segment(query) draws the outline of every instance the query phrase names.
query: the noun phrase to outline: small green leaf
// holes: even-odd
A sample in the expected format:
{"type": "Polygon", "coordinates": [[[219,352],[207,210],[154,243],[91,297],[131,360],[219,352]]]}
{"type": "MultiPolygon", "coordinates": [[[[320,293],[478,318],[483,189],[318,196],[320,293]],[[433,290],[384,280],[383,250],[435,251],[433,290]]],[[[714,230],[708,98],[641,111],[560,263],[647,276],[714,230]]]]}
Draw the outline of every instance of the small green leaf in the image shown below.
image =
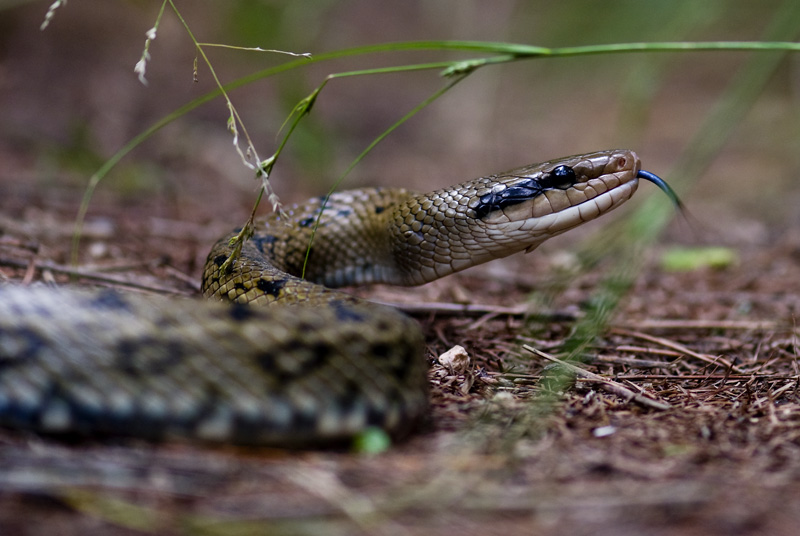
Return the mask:
{"type": "Polygon", "coordinates": [[[352,449],[355,453],[368,454],[378,454],[384,452],[390,448],[391,444],[391,439],[387,433],[382,429],[375,427],[371,427],[364,430],[354,437],[352,449]]]}
{"type": "Polygon", "coordinates": [[[668,271],[690,271],[704,268],[723,269],[728,267],[738,262],[738,256],[735,250],[725,247],[716,246],[712,247],[684,248],[673,248],[665,252],[661,258],[661,264],[662,268],[668,271]]]}

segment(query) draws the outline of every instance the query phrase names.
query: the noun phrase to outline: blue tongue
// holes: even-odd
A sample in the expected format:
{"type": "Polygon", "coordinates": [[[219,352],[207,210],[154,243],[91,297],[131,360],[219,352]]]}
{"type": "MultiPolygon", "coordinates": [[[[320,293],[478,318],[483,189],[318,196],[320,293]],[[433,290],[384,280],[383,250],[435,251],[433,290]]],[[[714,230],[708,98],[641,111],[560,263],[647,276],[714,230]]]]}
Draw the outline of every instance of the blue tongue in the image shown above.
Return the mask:
{"type": "Polygon", "coordinates": [[[641,169],[637,174],[637,177],[649,181],[653,183],[667,195],[675,206],[676,207],[683,212],[685,210],[683,204],[673,189],[660,177],[650,172],[641,169]]]}

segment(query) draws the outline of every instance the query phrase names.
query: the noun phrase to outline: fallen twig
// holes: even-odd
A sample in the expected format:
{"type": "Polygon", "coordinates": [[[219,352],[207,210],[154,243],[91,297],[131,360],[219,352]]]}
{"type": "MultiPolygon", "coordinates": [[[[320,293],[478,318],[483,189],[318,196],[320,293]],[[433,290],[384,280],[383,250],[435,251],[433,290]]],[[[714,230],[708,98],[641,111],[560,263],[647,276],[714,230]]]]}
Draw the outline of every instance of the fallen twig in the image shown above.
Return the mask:
{"type": "Polygon", "coordinates": [[[679,381],[700,380],[730,380],[735,381],[754,380],[787,380],[798,381],[798,378],[794,376],[779,376],[771,374],[669,374],[633,374],[629,375],[615,375],[615,379],[624,379],[630,381],[638,381],[658,379],[662,379],[679,381]]]}
{"type": "Polygon", "coordinates": [[[523,349],[538,356],[558,364],[573,373],[581,379],[596,382],[603,390],[620,397],[627,401],[633,401],[643,406],[659,410],[664,410],[671,409],[671,405],[665,402],[653,399],[638,393],[632,391],[626,387],[618,383],[556,358],[553,356],[528,345],[522,345],[523,349]]]}
{"type": "Polygon", "coordinates": [[[560,311],[544,312],[530,312],[529,307],[525,304],[514,306],[499,306],[484,304],[468,304],[444,302],[428,303],[394,303],[377,300],[369,300],[371,301],[399,309],[409,314],[428,314],[433,313],[441,315],[474,316],[481,316],[491,314],[496,315],[520,317],[524,316],[530,319],[548,322],[571,322],[577,319],[577,315],[567,312],[560,311]]]}
{"type": "Polygon", "coordinates": [[[645,368],[669,368],[675,366],[675,361],[667,362],[641,359],[612,356],[596,356],[593,361],[614,364],[620,364],[634,367],[645,368]]]}
{"type": "Polygon", "coordinates": [[[680,352],[712,365],[720,365],[734,372],[741,374],[747,374],[742,369],[734,365],[729,361],[720,356],[716,357],[698,353],[683,345],[674,341],[667,339],[648,335],[640,332],[617,328],[612,328],[612,331],[617,334],[629,336],[649,341],[680,352]]]}
{"type": "Polygon", "coordinates": [[[675,330],[678,329],[707,329],[759,331],[784,329],[791,330],[795,328],[784,323],[772,321],[729,320],[710,320],[670,319],[646,319],[639,321],[629,321],[621,322],[616,326],[622,329],[642,330],[661,329],[675,330]]]}

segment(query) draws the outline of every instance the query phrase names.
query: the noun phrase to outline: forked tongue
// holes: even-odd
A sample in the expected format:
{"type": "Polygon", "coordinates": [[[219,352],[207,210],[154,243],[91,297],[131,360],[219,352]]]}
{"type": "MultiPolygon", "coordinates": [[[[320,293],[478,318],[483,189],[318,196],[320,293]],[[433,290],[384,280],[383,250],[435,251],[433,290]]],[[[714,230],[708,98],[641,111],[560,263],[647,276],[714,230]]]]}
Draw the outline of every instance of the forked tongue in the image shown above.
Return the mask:
{"type": "Polygon", "coordinates": [[[687,214],[687,210],[673,189],[660,177],[654,174],[644,170],[639,170],[637,174],[638,178],[646,180],[653,183],[669,197],[673,204],[684,216],[687,214]]]}

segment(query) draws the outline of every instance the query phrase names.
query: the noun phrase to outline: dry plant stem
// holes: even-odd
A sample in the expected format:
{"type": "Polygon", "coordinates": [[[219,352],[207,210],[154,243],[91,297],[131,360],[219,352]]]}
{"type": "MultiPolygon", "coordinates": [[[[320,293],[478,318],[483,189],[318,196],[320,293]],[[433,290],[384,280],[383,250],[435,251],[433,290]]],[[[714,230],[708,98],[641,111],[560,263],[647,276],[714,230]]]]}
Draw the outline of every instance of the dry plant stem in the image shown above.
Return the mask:
{"type": "Polygon", "coordinates": [[[448,316],[482,316],[488,314],[514,316],[523,316],[528,309],[526,305],[508,307],[479,304],[468,304],[443,302],[392,303],[375,300],[371,301],[399,309],[409,314],[434,314],[448,316]]]}
{"type": "Polygon", "coordinates": [[[670,368],[674,366],[674,362],[667,362],[641,359],[610,356],[597,356],[594,361],[605,363],[625,365],[640,368],[670,368]]]}
{"type": "Polygon", "coordinates": [[[547,322],[572,322],[576,321],[576,315],[570,312],[562,311],[549,311],[530,314],[530,308],[526,303],[515,306],[499,306],[488,304],[469,304],[446,302],[395,303],[376,300],[369,300],[374,302],[401,310],[408,314],[434,314],[444,316],[464,316],[479,317],[485,315],[520,317],[527,316],[533,320],[540,319],[547,322]]]}
{"type": "MultiPolygon", "coordinates": [[[[429,303],[394,303],[371,300],[403,311],[409,314],[434,314],[448,316],[479,316],[490,314],[520,317],[528,315],[531,319],[541,319],[548,322],[573,322],[578,318],[575,313],[564,311],[550,311],[531,314],[529,304],[523,304],[512,306],[499,306],[488,304],[470,304],[443,302],[429,303]]],[[[798,329],[787,325],[772,321],[693,320],[676,320],[646,319],[638,321],[629,321],[618,323],[615,329],[645,330],[656,329],[678,330],[682,329],[701,330],[716,329],[725,330],[768,331],[785,329],[790,330],[798,329]]],[[[680,350],[674,350],[678,353],[648,349],[636,350],[639,351],[665,355],[677,355],[684,352],[680,350]]],[[[634,351],[632,346],[630,350],[626,346],[625,351],[634,351]]],[[[617,350],[623,350],[622,346],[617,350]]]]}
{"type": "Polygon", "coordinates": [[[650,398],[635,392],[618,383],[561,360],[553,356],[528,345],[522,345],[523,349],[533,354],[555,363],[563,367],[584,381],[596,382],[600,388],[610,393],[620,397],[627,401],[632,401],[649,408],[660,410],[667,410],[673,408],[670,404],[650,398]]]}
{"type": "Polygon", "coordinates": [[[722,366],[731,371],[741,374],[747,374],[742,369],[734,365],[727,360],[721,357],[715,357],[698,353],[681,344],[671,340],[649,335],[639,332],[616,328],[612,328],[612,332],[619,334],[637,338],[651,342],[686,354],[711,365],[722,366]]]}
{"type": "Polygon", "coordinates": [[[646,319],[639,321],[630,321],[619,323],[619,328],[636,330],[667,329],[673,330],[690,329],[755,330],[777,330],[782,328],[791,329],[790,326],[773,321],[723,320],[689,320],[679,319],[675,320],[667,319],[646,319]]]}
{"type": "Polygon", "coordinates": [[[714,380],[729,380],[733,381],[752,380],[787,380],[796,381],[800,380],[797,376],[783,376],[771,374],[682,374],[678,375],[672,374],[640,374],[628,375],[620,374],[614,376],[618,379],[623,379],[627,381],[641,381],[659,379],[681,381],[714,380]]]}
{"type": "Polygon", "coordinates": [[[776,399],[785,392],[794,388],[796,391],[798,387],[798,383],[800,383],[800,378],[796,377],[792,378],[793,382],[788,383],[782,387],[770,393],[772,398],[776,399]]]}

